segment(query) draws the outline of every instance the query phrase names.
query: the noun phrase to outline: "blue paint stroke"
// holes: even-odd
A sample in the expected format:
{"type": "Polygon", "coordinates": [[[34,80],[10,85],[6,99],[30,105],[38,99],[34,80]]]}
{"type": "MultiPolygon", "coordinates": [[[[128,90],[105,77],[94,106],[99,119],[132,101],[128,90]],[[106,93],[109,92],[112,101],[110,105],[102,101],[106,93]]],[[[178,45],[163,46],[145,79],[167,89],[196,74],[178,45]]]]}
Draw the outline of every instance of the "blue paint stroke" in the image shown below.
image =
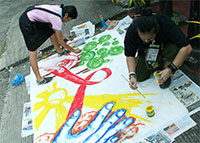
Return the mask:
{"type": "Polygon", "coordinates": [[[87,127],[81,131],[75,134],[71,134],[71,131],[73,127],[79,118],[81,113],[81,111],[80,110],[76,110],[65,123],[64,125],[57,134],[52,142],[53,143],[65,143],[63,142],[70,143],[95,143],[99,142],[110,143],[115,143],[120,138],[114,134],[119,132],[133,123],[134,120],[131,118],[126,118],[115,124],[118,121],[125,115],[126,111],[125,109],[120,109],[115,112],[105,121],[104,121],[109,114],[112,110],[114,104],[115,103],[111,102],[109,103],[108,103],[104,106],[100,110],[95,117],[87,127]]]}

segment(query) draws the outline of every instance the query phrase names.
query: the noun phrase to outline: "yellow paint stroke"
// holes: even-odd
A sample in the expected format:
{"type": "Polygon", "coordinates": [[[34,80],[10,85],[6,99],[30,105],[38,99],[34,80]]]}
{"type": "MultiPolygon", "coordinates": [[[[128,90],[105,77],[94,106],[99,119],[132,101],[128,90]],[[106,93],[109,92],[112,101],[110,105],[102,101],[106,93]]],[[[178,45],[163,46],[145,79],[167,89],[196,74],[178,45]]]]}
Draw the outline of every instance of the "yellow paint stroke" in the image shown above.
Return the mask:
{"type": "Polygon", "coordinates": [[[36,130],[37,131],[43,121],[48,113],[49,113],[49,111],[54,109],[55,110],[56,124],[56,130],[63,124],[65,120],[68,113],[67,109],[64,105],[63,103],[65,102],[69,103],[72,102],[67,99],[67,94],[68,94],[66,89],[62,88],[57,88],[57,82],[58,81],[54,82],[52,86],[52,91],[51,89],[48,85],[48,91],[47,89],[36,96],[36,98],[42,98],[43,100],[39,102],[38,102],[33,106],[32,110],[35,112],[39,110],[42,110],[34,120],[34,126],[36,130]],[[56,94],[56,98],[55,96],[56,94]]]}
{"type": "MultiPolygon", "coordinates": [[[[37,95],[36,98],[40,98],[44,100],[41,101],[36,103],[32,108],[33,112],[35,112],[39,110],[42,110],[34,120],[34,126],[36,130],[37,131],[44,120],[46,116],[49,112],[51,110],[55,110],[56,125],[55,129],[57,130],[64,122],[67,116],[68,112],[67,108],[64,105],[64,103],[70,103],[70,105],[73,101],[74,96],[68,95],[68,93],[66,89],[62,88],[57,88],[57,81],[53,83],[52,88],[52,90],[48,85],[48,89],[45,90],[37,95]]],[[[135,114],[131,114],[131,109],[134,107],[141,107],[141,105],[145,103],[145,102],[150,103],[150,101],[145,99],[136,99],[135,96],[142,96],[138,93],[131,93],[127,94],[116,94],[90,95],[85,95],[84,102],[84,106],[85,106],[98,110],[105,104],[109,102],[114,102],[115,106],[113,107],[113,111],[115,111],[122,108],[127,110],[126,115],[132,117],[151,123],[151,121],[135,114]]],[[[147,93],[143,95],[159,95],[156,93],[147,93]]]]}
{"type": "MultiPolygon", "coordinates": [[[[131,109],[134,107],[141,107],[141,105],[145,102],[150,103],[150,101],[145,99],[137,99],[133,97],[136,96],[142,96],[138,93],[131,93],[127,94],[119,94],[115,95],[107,94],[101,95],[89,96],[85,96],[84,101],[84,106],[89,106],[87,107],[93,108],[98,110],[106,103],[110,102],[114,102],[115,104],[112,110],[115,111],[122,108],[125,109],[126,109],[126,115],[131,117],[135,117],[135,118],[148,122],[152,123],[151,122],[150,120],[146,119],[135,114],[131,114],[131,109]]],[[[147,94],[143,94],[146,95],[155,95],[155,93],[149,93],[147,94]]]]}
{"type": "Polygon", "coordinates": [[[168,104],[173,105],[171,102],[168,102],[168,104]]]}
{"type": "MultiPolygon", "coordinates": [[[[136,96],[142,96],[138,93],[130,93],[128,94],[112,94],[94,95],[85,95],[84,100],[84,106],[85,106],[98,110],[104,105],[109,102],[114,102],[115,104],[112,110],[113,111],[115,111],[119,109],[126,109],[126,115],[131,117],[135,117],[136,118],[147,122],[152,123],[150,120],[146,119],[135,114],[131,114],[131,109],[134,107],[141,107],[142,104],[146,102],[148,103],[152,103],[148,100],[144,99],[137,99],[133,97],[136,96]]],[[[147,93],[143,95],[159,95],[156,93],[147,93]]],[[[68,100],[74,101],[73,100],[74,96],[68,96],[68,100]]]]}

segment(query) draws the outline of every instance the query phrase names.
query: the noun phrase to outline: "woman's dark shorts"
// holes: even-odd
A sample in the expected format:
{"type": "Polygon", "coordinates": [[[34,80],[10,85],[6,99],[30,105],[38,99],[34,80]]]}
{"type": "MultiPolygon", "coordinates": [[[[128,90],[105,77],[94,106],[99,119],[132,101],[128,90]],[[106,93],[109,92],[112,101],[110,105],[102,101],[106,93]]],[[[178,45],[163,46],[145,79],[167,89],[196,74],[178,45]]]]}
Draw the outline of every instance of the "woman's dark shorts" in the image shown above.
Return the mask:
{"type": "Polygon", "coordinates": [[[24,12],[21,16],[19,20],[19,25],[25,41],[27,47],[29,51],[34,51],[40,47],[54,32],[48,23],[31,22],[28,18],[26,14],[26,12],[24,12]]]}

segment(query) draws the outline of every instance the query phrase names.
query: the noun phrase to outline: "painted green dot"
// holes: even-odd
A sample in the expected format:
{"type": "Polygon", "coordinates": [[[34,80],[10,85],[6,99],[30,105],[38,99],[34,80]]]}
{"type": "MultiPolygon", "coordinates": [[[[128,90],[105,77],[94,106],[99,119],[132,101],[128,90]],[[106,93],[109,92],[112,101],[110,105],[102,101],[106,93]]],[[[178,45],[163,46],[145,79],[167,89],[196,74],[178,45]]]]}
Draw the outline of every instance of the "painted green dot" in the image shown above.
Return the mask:
{"type": "Polygon", "coordinates": [[[110,42],[107,42],[103,43],[102,47],[103,46],[110,46],[110,42]]]}
{"type": "Polygon", "coordinates": [[[112,40],[117,40],[117,38],[115,38],[112,40]]]}
{"type": "Polygon", "coordinates": [[[117,41],[113,41],[112,44],[113,45],[118,45],[119,43],[119,41],[115,40],[117,41]]]}
{"type": "Polygon", "coordinates": [[[98,38],[94,37],[93,36],[92,40],[96,40],[98,38]]]}
{"type": "Polygon", "coordinates": [[[100,57],[96,57],[92,59],[86,64],[89,69],[95,69],[100,67],[100,65],[101,67],[104,62],[104,59],[100,57]]]}
{"type": "Polygon", "coordinates": [[[104,35],[100,37],[98,41],[100,42],[98,43],[102,43],[111,39],[112,36],[108,34],[109,35],[104,35]]]}
{"type": "Polygon", "coordinates": [[[95,48],[95,50],[98,50],[98,48],[95,48]]]}
{"type": "Polygon", "coordinates": [[[81,66],[85,64],[86,63],[82,61],[77,65],[81,66]]]}
{"type": "Polygon", "coordinates": [[[97,51],[97,55],[98,55],[103,58],[108,56],[108,49],[106,48],[102,48],[97,51]]]}
{"type": "Polygon", "coordinates": [[[124,46],[113,46],[115,47],[111,47],[109,51],[109,55],[113,56],[118,55],[122,53],[123,53],[124,48],[122,47],[124,46]]]}
{"type": "Polygon", "coordinates": [[[92,42],[88,42],[88,43],[84,45],[83,50],[85,51],[89,51],[97,47],[98,43],[95,41],[90,41],[92,42]]]}
{"type": "Polygon", "coordinates": [[[104,63],[106,63],[110,62],[110,59],[106,59],[105,61],[104,59],[104,63]]]}
{"type": "Polygon", "coordinates": [[[81,57],[80,55],[80,60],[83,61],[87,61],[91,59],[95,56],[95,52],[94,51],[90,51],[88,52],[82,53],[81,57]]]}

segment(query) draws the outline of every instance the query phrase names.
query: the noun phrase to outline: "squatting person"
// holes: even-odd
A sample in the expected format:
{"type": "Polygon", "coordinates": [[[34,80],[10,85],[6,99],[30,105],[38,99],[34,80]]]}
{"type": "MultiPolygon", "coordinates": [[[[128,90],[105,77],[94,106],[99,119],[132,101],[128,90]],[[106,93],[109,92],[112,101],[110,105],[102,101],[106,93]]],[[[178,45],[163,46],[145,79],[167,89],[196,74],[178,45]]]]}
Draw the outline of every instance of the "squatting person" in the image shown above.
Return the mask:
{"type": "Polygon", "coordinates": [[[126,34],[124,43],[125,45],[125,53],[129,75],[130,83],[129,81],[130,88],[135,89],[137,88],[137,81],[141,82],[149,78],[150,74],[155,71],[159,71],[160,76],[159,83],[161,88],[166,88],[170,85],[171,77],[175,72],[182,64],[187,57],[191,52],[192,48],[189,41],[179,27],[168,17],[163,14],[152,14],[151,9],[147,8],[142,9],[140,15],[135,18],[135,19],[128,29],[126,34]]]}

